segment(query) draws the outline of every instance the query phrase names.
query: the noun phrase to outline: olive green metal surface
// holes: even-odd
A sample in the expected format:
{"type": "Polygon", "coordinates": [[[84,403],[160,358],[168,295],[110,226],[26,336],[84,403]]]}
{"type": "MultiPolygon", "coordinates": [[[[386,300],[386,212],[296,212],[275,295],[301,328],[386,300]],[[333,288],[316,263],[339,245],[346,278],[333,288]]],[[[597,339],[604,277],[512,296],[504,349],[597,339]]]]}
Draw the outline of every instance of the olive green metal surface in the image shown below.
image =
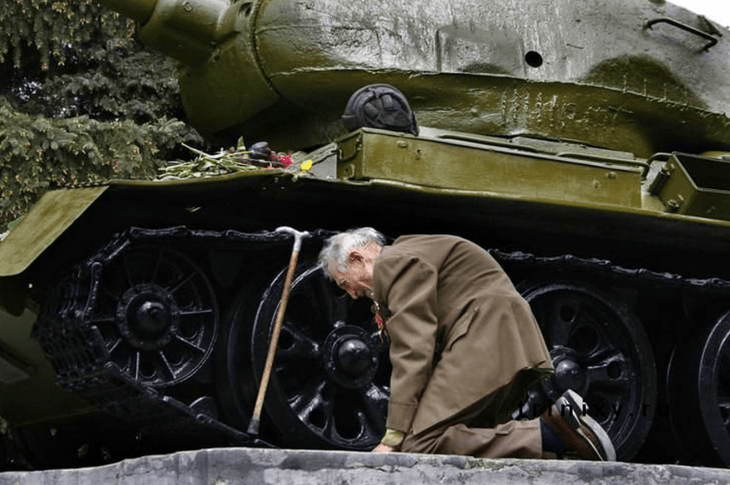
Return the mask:
{"type": "Polygon", "coordinates": [[[349,95],[367,83],[392,83],[407,95],[422,125],[493,135],[529,134],[548,138],[577,140],[597,146],[630,151],[644,158],[663,150],[729,149],[730,75],[730,32],[698,15],[664,1],[630,0],[509,0],[486,2],[478,0],[377,0],[363,3],[338,0],[236,0],[105,0],[112,7],[141,21],[140,36],[146,43],[184,62],[179,81],[187,116],[202,133],[242,133],[248,139],[265,139],[281,150],[326,143],[345,133],[339,118],[349,95]]]}
{"type": "Polygon", "coordinates": [[[6,238],[0,245],[0,277],[4,277],[16,275],[22,272],[49,246],[81,216],[84,212],[108,187],[98,187],[51,191],[46,193],[22,221],[6,238]]]}
{"type": "Polygon", "coordinates": [[[667,210],[681,214],[691,215],[703,217],[730,220],[730,160],[704,158],[685,154],[673,154],[663,169],[662,178],[653,189],[667,206],[667,210]]]}
{"type": "Polygon", "coordinates": [[[429,187],[483,192],[491,195],[517,194],[524,199],[539,202],[556,202],[641,208],[641,168],[628,164],[624,165],[563,158],[492,146],[481,146],[473,142],[437,139],[427,139],[370,130],[364,130],[342,142],[342,161],[337,175],[347,179],[379,179],[397,181],[429,187]]]}
{"type": "Polygon", "coordinates": [[[154,10],[157,0],[99,0],[100,3],[129,17],[140,24],[146,23],[154,10]]]}

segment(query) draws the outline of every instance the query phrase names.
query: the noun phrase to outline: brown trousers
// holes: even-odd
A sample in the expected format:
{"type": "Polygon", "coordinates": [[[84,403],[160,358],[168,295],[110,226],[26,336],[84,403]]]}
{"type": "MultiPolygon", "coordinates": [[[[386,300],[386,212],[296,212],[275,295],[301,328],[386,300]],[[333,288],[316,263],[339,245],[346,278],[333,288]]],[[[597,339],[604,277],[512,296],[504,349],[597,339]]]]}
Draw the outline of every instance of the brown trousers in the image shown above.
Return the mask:
{"type": "Polygon", "coordinates": [[[511,415],[525,395],[526,387],[546,373],[542,369],[521,371],[511,384],[500,389],[448,419],[417,434],[407,433],[401,446],[401,451],[434,454],[452,454],[485,458],[543,458],[543,452],[539,419],[515,421],[511,420],[511,415]]]}
{"type": "Polygon", "coordinates": [[[461,423],[424,431],[417,435],[407,434],[401,447],[401,451],[410,452],[436,454],[450,454],[470,456],[485,458],[542,458],[541,436],[539,418],[527,421],[512,421],[489,428],[470,428],[461,423]]]}

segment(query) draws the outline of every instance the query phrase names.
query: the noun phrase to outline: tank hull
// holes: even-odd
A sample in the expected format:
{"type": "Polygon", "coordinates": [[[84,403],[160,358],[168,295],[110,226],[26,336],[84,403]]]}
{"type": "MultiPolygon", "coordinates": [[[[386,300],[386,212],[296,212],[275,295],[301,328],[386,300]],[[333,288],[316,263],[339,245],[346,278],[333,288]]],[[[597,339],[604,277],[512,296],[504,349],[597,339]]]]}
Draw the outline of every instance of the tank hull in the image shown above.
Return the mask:
{"type": "MultiPolygon", "coordinates": [[[[0,268],[8,291],[44,302],[34,334],[56,371],[58,384],[84,398],[44,416],[20,405],[30,394],[8,385],[3,416],[26,435],[44,427],[78,430],[64,434],[80,437],[78,415],[99,421],[98,408],[110,413],[114,421],[130,422],[133,431],[120,455],[166,450],[181,427],[187,430],[172,448],[196,447],[195,443],[253,445],[245,430],[282,277],[275,275],[287,261],[288,240],[261,236],[277,226],[291,224],[319,235],[306,243],[289,319],[319,314],[338,298],[310,264],[328,230],[373,224],[392,237],[406,233],[448,233],[462,235],[493,251],[538,314],[551,305],[579,305],[592,319],[574,323],[576,330],[561,344],[549,317],[538,317],[557,361],[583,369],[585,392],[617,440],[622,460],[662,461],[677,456],[679,445],[661,435],[671,428],[661,385],[668,376],[666,363],[687,332],[713,323],[716,313],[698,314],[689,307],[716,304],[730,288],[730,274],[717,264],[730,241],[730,221],[672,212],[656,190],[648,190],[658,172],[652,167],[686,159],[678,152],[667,161],[647,161],[619,152],[582,148],[557,142],[495,138],[424,128],[419,136],[364,128],[306,156],[317,160],[310,174],[267,169],[213,178],[152,182],[117,181],[94,193],[93,199],[69,212],[62,200],[82,200],[83,188],[52,193],[26,219],[0,246],[0,268]],[[162,336],[143,332],[135,304],[141,298],[176,315],[162,336]],[[31,235],[54,231],[54,239],[24,260],[4,257],[21,251],[31,235]],[[144,417],[161,414],[178,430],[158,429],[144,417]],[[182,329],[186,315],[191,315],[199,331],[182,329]],[[55,206],[72,223],[48,216],[55,206]],[[182,284],[184,298],[168,289],[182,284]],[[135,432],[147,437],[143,446],[134,440],[135,432]],[[591,323],[606,320],[608,328],[591,323]],[[465,171],[453,172],[457,162],[465,171]]],[[[309,369],[344,402],[358,402],[329,373],[316,371],[328,360],[308,346],[282,359],[276,372],[264,426],[265,438],[288,446],[367,449],[375,443],[384,421],[364,421],[359,432],[347,425],[334,436],[321,432],[321,421],[348,422],[342,414],[303,414],[290,406],[304,395],[303,378],[292,378],[293,369],[309,369]]],[[[372,407],[381,411],[387,392],[386,355],[363,385],[372,407]]],[[[347,305],[336,311],[356,337],[372,325],[368,309],[347,305]]],[[[284,326],[290,347],[297,348],[300,328],[310,328],[310,320],[284,326]]],[[[308,336],[324,345],[339,328],[325,329],[308,336]]],[[[10,326],[1,326],[0,339],[7,344],[10,326]]],[[[560,382],[545,392],[559,392],[560,382]]]]}

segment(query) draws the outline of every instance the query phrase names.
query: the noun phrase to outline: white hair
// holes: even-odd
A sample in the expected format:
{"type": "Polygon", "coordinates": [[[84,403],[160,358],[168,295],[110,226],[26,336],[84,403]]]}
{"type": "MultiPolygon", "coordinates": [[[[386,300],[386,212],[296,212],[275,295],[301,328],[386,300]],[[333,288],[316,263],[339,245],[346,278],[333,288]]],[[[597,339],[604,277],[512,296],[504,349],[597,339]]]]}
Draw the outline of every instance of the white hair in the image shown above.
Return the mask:
{"type": "Polygon", "coordinates": [[[326,240],[318,258],[319,263],[328,279],[332,277],[329,273],[329,269],[333,263],[337,271],[344,273],[349,269],[349,255],[352,249],[365,246],[371,242],[374,242],[380,246],[384,245],[386,240],[383,234],[370,227],[364,227],[349,230],[335,235],[326,240]]]}

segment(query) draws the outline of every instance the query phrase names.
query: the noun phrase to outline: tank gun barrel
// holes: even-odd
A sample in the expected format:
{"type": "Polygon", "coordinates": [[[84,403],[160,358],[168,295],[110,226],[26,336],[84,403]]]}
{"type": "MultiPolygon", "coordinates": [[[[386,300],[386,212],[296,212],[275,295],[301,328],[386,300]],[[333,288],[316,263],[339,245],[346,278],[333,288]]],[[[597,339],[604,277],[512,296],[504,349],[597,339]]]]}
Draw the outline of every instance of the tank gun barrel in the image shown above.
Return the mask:
{"type": "Polygon", "coordinates": [[[179,73],[180,90],[184,108],[193,125],[204,134],[218,133],[241,124],[273,106],[280,98],[264,73],[251,41],[254,3],[243,0],[96,0],[100,3],[136,21],[140,39],[149,46],[181,62],[179,73]]]}
{"type": "Polygon", "coordinates": [[[205,62],[220,42],[224,40],[235,32],[236,4],[231,5],[227,0],[97,0],[102,4],[132,19],[140,25],[139,34],[142,41],[154,48],[188,65],[195,65],[205,62]]]}
{"type": "Polygon", "coordinates": [[[140,24],[145,24],[153,12],[158,0],[99,0],[99,3],[111,9],[116,11],[140,24]]]}

